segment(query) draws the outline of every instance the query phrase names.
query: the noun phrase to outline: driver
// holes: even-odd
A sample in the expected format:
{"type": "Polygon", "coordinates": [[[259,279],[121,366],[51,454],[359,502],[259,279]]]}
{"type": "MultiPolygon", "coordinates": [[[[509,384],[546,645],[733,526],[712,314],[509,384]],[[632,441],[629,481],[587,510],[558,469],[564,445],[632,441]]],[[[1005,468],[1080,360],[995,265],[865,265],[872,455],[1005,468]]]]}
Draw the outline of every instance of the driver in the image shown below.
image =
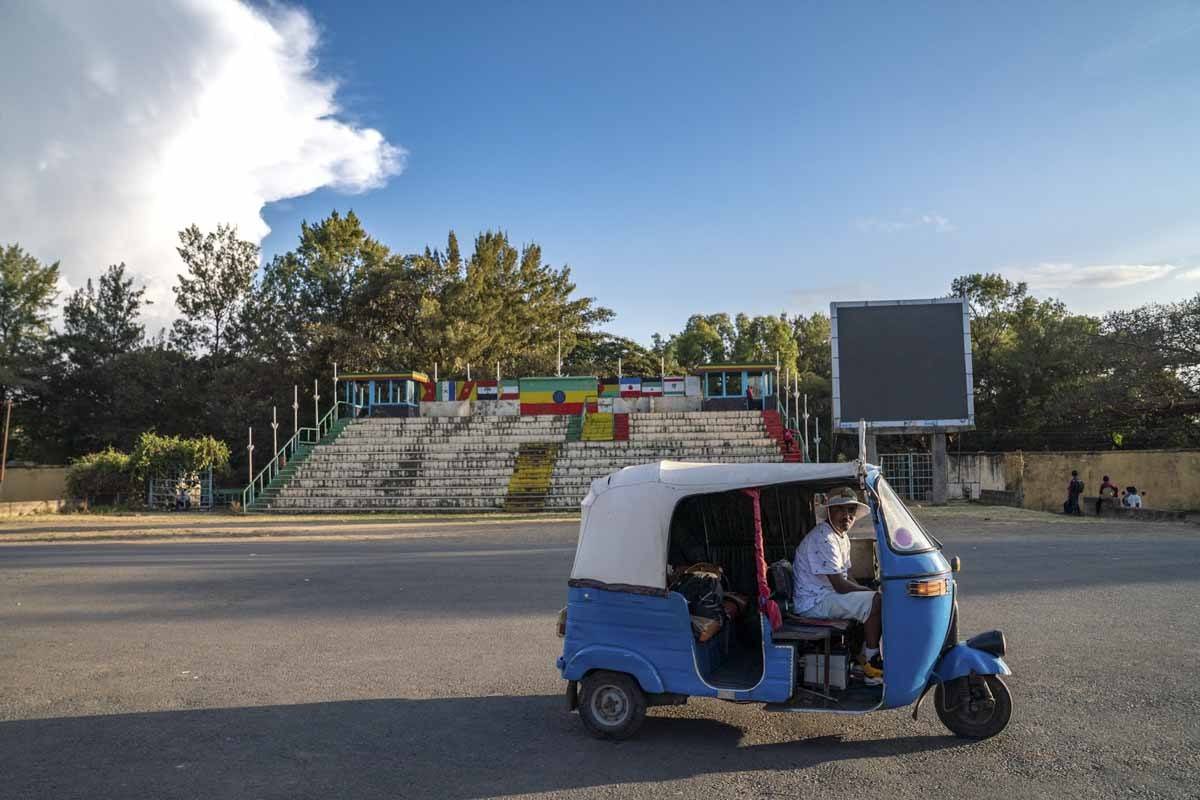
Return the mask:
{"type": "Polygon", "coordinates": [[[859,659],[869,683],[879,683],[882,676],[882,661],[879,654],[881,631],[881,609],[879,593],[863,586],[849,578],[851,548],[848,532],[858,518],[868,510],[850,488],[833,490],[827,497],[827,520],[819,523],[804,537],[796,551],[793,564],[793,608],[796,615],[827,619],[853,619],[865,624],[865,642],[859,659]]]}

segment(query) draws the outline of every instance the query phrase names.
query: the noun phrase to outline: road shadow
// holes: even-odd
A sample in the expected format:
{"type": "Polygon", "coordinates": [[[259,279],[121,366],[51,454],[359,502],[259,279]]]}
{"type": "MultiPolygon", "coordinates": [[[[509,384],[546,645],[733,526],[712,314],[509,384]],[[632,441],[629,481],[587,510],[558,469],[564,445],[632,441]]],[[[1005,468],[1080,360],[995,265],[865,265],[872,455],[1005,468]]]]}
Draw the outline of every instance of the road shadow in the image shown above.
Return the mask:
{"type": "Polygon", "coordinates": [[[965,746],[951,736],[919,736],[849,742],[838,736],[819,736],[775,744],[739,746],[743,730],[716,720],[650,716],[636,739],[618,743],[591,739],[559,695],[378,700],[29,720],[0,723],[0,768],[5,796],[73,798],[266,797],[445,798],[449,800],[674,780],[728,772],[772,772],[805,769],[830,762],[880,758],[965,746]]]}

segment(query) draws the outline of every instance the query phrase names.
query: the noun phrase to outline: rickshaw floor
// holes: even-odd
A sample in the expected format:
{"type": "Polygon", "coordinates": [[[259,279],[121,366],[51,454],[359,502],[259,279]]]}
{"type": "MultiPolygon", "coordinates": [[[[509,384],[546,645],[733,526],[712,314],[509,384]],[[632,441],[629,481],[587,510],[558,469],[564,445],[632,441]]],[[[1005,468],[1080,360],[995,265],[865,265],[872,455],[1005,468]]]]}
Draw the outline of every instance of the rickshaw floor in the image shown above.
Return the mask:
{"type": "Polygon", "coordinates": [[[758,684],[762,678],[763,668],[761,650],[744,647],[737,647],[728,654],[720,665],[704,678],[709,684],[723,689],[749,689],[758,684]]]}

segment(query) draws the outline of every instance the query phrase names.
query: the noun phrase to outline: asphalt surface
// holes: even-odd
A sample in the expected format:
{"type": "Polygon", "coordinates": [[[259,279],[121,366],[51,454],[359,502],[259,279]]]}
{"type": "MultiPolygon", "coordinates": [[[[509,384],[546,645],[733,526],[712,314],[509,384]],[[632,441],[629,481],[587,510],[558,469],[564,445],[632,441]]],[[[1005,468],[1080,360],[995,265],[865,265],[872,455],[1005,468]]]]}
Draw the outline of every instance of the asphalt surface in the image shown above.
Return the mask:
{"type": "Polygon", "coordinates": [[[965,563],[959,580],[963,634],[998,626],[1008,634],[1015,712],[1007,732],[984,743],[966,743],[947,734],[928,703],[915,723],[906,709],[859,717],[764,713],[760,707],[694,699],[686,707],[655,708],[637,738],[620,744],[593,740],[565,707],[554,661],[562,647],[553,630],[574,550],[574,523],[442,527],[436,536],[405,536],[379,541],[350,540],[9,545],[0,547],[0,798],[321,798],[538,796],[551,797],[812,797],[831,798],[1200,797],[1200,701],[1197,694],[1200,527],[1083,522],[1030,513],[932,512],[929,525],[965,563]]]}

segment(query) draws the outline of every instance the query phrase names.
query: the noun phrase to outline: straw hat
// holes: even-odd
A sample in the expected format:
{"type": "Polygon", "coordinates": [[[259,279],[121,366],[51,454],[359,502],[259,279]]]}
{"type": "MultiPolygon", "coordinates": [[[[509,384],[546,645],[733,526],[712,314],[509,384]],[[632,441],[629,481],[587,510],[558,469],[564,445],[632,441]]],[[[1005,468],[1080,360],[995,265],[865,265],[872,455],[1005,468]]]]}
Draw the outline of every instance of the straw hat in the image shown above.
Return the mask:
{"type": "Polygon", "coordinates": [[[853,508],[853,517],[856,522],[870,511],[868,506],[859,501],[857,494],[851,489],[847,487],[831,490],[826,497],[826,510],[836,507],[844,507],[849,506],[853,508]]]}

